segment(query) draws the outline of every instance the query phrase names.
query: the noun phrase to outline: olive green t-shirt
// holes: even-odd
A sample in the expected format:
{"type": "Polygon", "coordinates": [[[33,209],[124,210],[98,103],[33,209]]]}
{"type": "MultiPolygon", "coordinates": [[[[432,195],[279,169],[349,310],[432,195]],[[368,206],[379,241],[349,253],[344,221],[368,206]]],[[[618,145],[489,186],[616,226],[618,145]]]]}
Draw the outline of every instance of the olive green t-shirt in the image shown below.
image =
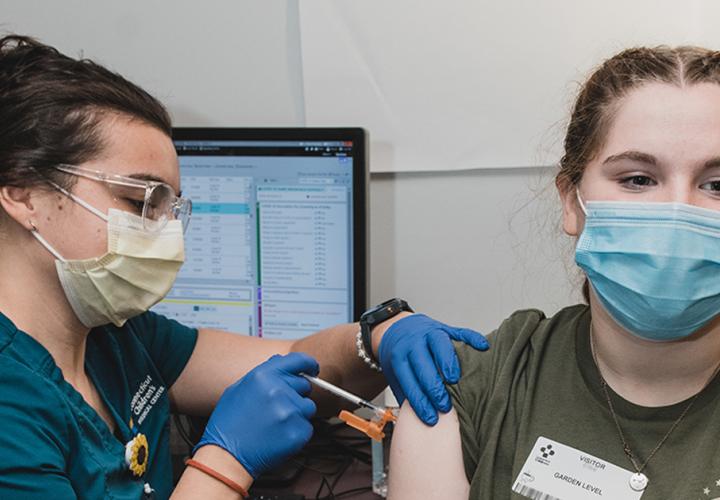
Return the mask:
{"type": "MultiPolygon", "coordinates": [[[[463,344],[455,344],[462,367],[462,380],[449,388],[459,418],[465,469],[471,488],[469,498],[487,500],[520,499],[524,497],[511,491],[513,483],[538,438],[542,436],[605,460],[634,473],[633,466],[623,452],[623,446],[599,383],[599,377],[591,355],[589,336],[590,312],[588,306],[578,305],[563,309],[550,319],[538,310],[517,311],[489,336],[491,350],[479,352],[463,344]]],[[[650,483],[642,496],[642,500],[714,499],[720,496],[720,378],[716,377],[700,394],[688,412],[645,468],[650,483]]],[[[665,407],[649,408],[629,403],[608,388],[622,429],[633,453],[643,462],[686,408],[690,400],[665,407]]]]}

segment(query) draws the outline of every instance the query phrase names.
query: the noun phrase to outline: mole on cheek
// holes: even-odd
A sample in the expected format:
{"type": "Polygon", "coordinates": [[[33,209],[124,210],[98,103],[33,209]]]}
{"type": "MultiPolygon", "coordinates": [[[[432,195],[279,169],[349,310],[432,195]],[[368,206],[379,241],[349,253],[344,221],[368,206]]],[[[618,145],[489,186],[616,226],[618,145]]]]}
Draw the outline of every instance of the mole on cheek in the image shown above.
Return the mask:
{"type": "Polygon", "coordinates": [[[58,205],[58,210],[62,211],[63,210],[63,206],[62,205],[58,205]]]}

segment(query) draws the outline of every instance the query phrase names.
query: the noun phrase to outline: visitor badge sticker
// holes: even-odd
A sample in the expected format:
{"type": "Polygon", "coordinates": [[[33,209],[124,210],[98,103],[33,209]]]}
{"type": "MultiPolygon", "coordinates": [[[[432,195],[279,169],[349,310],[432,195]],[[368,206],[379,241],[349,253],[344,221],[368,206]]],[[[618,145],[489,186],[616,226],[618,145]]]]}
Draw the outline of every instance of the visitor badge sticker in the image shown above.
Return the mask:
{"type": "Polygon", "coordinates": [[[536,442],[524,465],[513,484],[512,491],[528,498],[548,500],[639,500],[644,492],[633,490],[629,483],[634,473],[589,454],[541,436],[536,442]]]}

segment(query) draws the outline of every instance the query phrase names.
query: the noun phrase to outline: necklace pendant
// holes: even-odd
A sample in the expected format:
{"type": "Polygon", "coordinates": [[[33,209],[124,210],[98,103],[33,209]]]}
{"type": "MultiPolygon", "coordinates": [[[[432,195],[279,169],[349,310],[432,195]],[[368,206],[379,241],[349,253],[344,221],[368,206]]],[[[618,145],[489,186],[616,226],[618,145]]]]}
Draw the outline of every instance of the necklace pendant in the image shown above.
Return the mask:
{"type": "Polygon", "coordinates": [[[646,475],[640,472],[636,472],[630,477],[629,484],[632,490],[639,492],[640,491],[644,491],[648,484],[648,479],[646,475]]]}

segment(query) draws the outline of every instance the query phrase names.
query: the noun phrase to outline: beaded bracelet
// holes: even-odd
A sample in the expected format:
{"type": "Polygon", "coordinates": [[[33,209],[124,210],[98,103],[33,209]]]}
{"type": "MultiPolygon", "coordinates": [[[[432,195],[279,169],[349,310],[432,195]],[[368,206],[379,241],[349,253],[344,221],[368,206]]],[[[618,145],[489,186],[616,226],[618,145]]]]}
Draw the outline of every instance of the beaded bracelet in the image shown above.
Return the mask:
{"type": "Polygon", "coordinates": [[[382,372],[382,368],[376,363],[372,359],[365,350],[362,339],[362,331],[363,330],[359,329],[356,335],[356,344],[358,356],[371,368],[376,371],[382,372]]]}

